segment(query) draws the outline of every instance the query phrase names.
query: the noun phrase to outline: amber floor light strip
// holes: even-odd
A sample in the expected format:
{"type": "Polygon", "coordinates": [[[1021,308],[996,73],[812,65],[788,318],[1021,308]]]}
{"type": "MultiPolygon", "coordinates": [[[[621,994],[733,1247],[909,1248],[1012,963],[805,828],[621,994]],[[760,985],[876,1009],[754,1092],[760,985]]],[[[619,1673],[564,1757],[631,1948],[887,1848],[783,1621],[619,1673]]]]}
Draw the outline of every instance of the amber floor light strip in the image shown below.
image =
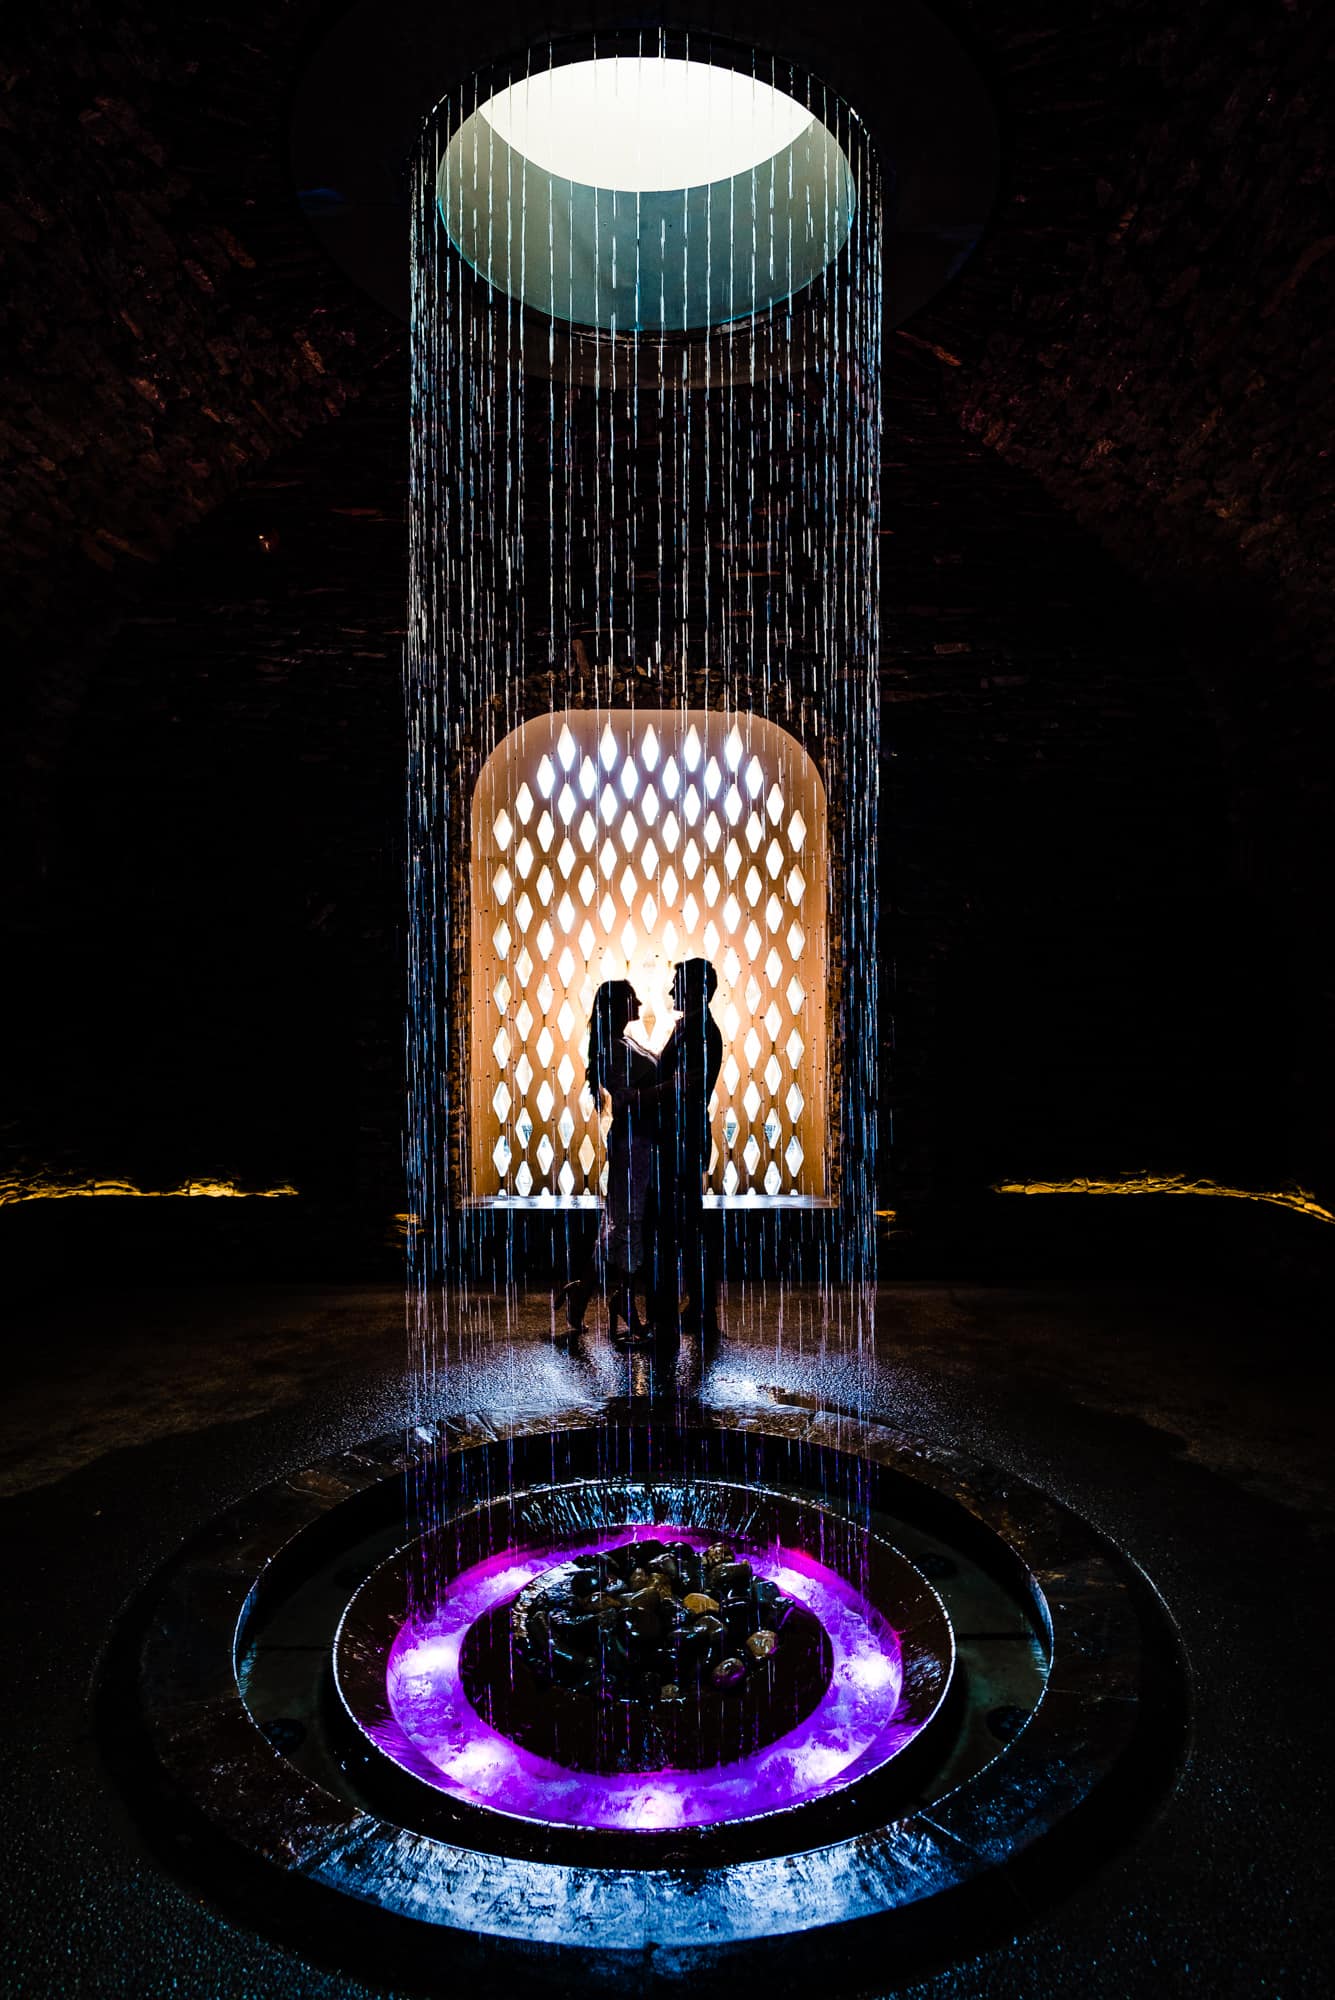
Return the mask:
{"type": "Polygon", "coordinates": [[[1063,1194],[1126,1195],[1189,1195],[1251,1201],[1277,1206],[1329,1223],[1335,1222],[1335,1214],[1320,1204],[1311,1192],[1297,1186],[1276,1190],[1250,1190],[1224,1185],[1205,1178],[1141,1174],[1118,1178],[1076,1178],[1065,1180],[1012,1181],[994,1184],[992,1191],[1001,1194],[1042,1195],[1063,1194]]]}

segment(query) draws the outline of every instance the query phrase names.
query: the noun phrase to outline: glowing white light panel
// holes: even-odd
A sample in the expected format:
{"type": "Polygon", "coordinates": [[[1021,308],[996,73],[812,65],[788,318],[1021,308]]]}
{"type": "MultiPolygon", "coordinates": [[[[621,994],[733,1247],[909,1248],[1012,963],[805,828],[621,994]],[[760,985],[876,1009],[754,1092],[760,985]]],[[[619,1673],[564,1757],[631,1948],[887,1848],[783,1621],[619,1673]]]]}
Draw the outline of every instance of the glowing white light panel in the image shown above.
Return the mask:
{"type": "Polygon", "coordinates": [[[667,191],[707,185],[746,173],[783,150],[814,122],[810,110],[785,93],[741,72],[683,59],[635,56],[591,59],[541,71],[495,94],[480,109],[481,115],[511,147],[546,172],[582,185],[633,192],[667,191]]]}

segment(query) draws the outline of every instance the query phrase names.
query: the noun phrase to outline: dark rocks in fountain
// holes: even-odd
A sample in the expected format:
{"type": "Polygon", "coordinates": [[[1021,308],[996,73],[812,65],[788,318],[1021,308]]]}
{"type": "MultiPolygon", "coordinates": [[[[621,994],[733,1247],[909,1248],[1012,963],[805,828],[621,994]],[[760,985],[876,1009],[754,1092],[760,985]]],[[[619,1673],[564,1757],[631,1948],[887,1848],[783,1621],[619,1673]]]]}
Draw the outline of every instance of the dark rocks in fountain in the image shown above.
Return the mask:
{"type": "Polygon", "coordinates": [[[830,1643],[817,1616],[766,1582],[729,1596],[715,1580],[718,1566],[733,1554],[647,1539],[603,1556],[556,1562],[510,1603],[502,1603],[474,1623],[464,1643],[459,1667],[467,1696],[484,1720],[529,1751],[571,1769],[601,1773],[710,1768],[734,1761],[785,1735],[810,1713],[828,1688],[833,1662],[830,1643]],[[688,1597],[717,1608],[691,1611],[688,1597]]]}
{"type": "Polygon", "coordinates": [[[715,1686],[724,1689],[739,1685],[746,1678],[747,1664],[743,1659],[731,1654],[717,1663],[712,1669],[711,1678],[715,1686]]]}
{"type": "Polygon", "coordinates": [[[567,1689],[652,1705],[682,1701],[697,1688],[740,1689],[752,1677],[764,1678],[792,1606],[771,1583],[756,1581],[751,1567],[722,1542],[700,1552],[684,1541],[667,1543],[648,1538],[593,1556],[584,1556],[544,1573],[519,1596],[511,1613],[515,1648],[539,1680],[567,1689]]]}

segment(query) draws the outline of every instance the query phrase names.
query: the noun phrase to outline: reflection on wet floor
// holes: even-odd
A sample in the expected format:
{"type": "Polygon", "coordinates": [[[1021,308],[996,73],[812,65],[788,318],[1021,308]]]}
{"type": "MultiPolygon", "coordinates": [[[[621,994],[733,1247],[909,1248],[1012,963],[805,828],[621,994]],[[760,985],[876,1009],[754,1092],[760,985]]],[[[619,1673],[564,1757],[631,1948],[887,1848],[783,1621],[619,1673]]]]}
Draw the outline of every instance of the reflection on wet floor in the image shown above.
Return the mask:
{"type": "Polygon", "coordinates": [[[875,1351],[858,1335],[857,1318],[840,1295],[820,1288],[774,1283],[729,1286],[721,1317],[724,1333],[716,1342],[685,1333],[667,1362],[645,1351],[623,1352],[609,1342],[605,1307],[590,1307],[584,1334],[567,1337],[548,1293],[470,1294],[449,1319],[450,1332],[438,1363],[443,1377],[458,1386],[489,1376],[507,1389],[506,1407],[518,1413],[627,1396],[676,1395],[725,1405],[752,1400],[758,1388],[778,1382],[790,1391],[863,1411],[871,1408],[875,1381],[875,1351]]]}

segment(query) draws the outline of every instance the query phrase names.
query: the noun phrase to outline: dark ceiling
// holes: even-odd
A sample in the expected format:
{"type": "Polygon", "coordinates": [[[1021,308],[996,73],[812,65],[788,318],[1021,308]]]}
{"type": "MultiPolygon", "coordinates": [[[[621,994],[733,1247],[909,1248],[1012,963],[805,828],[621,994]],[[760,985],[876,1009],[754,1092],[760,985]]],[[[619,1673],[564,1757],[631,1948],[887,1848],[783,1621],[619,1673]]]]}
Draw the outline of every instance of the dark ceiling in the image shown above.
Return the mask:
{"type": "MultiPolygon", "coordinates": [[[[1330,456],[1335,269],[1329,109],[1320,88],[1333,33],[1328,9],[1292,0],[1097,0],[1075,11],[1058,0],[975,0],[952,10],[994,86],[1008,147],[1003,200],[984,253],[900,344],[941,350],[944,393],[969,429],[1042,477],[1133,566],[1221,591],[1244,578],[1290,618],[1321,607],[1332,520],[1330,456]]],[[[9,351],[0,524],[13,574],[4,616],[25,637],[70,614],[67,592],[134,578],[275,449],[336,414],[403,337],[317,254],[286,178],[285,102],[324,10],[310,3],[101,6],[59,0],[14,15],[4,62],[4,320],[9,351]]]]}
{"type": "MultiPolygon", "coordinates": [[[[969,429],[1040,476],[1139,569],[1223,587],[1244,577],[1295,618],[1321,607],[1334,510],[1330,465],[1335,270],[1329,106],[1320,90],[1333,32],[1329,10],[1297,0],[1098,0],[1075,11],[1058,0],[975,0],[953,11],[993,84],[1007,141],[1006,188],[989,242],[950,293],[902,338],[941,349],[945,394],[969,429]]],[[[100,6],[59,1],[15,14],[4,60],[4,321],[12,361],[5,399],[1,526],[15,581],[6,589],[5,620],[26,636],[60,616],[62,596],[156,560],[250,470],[307,428],[335,416],[402,336],[317,254],[286,179],[284,105],[323,10],[314,4],[100,6]]]]}

